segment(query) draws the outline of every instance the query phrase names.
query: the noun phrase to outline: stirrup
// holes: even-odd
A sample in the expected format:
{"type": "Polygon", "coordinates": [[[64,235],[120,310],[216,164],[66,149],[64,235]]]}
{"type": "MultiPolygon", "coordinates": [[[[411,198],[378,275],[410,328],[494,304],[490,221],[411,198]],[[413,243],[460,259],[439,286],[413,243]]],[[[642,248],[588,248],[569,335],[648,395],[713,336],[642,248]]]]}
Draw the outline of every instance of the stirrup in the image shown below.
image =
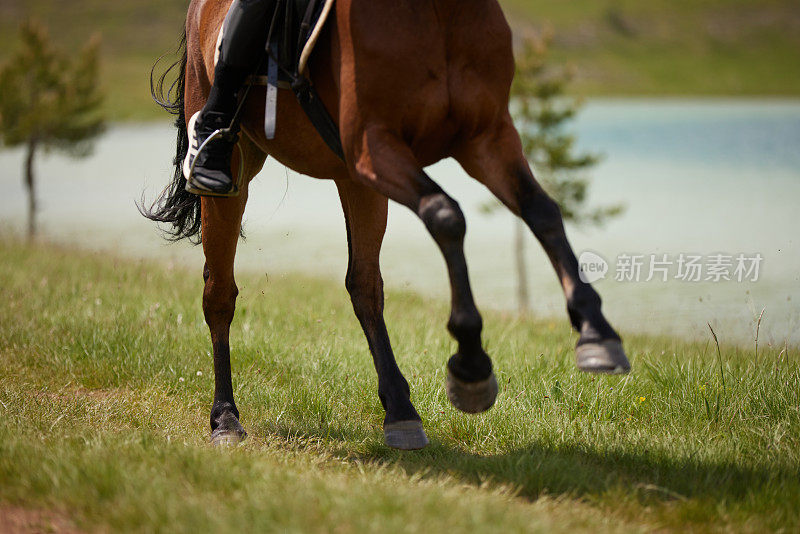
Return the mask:
{"type": "Polygon", "coordinates": [[[238,196],[243,180],[244,156],[244,152],[238,141],[235,145],[239,152],[240,160],[238,174],[231,190],[223,193],[214,191],[207,189],[192,179],[194,175],[195,166],[199,156],[206,147],[209,142],[219,137],[223,137],[232,133],[230,128],[221,128],[214,131],[209,136],[198,148],[192,157],[192,136],[195,135],[196,123],[201,111],[197,111],[191,118],[187,129],[187,133],[189,144],[189,148],[183,163],[183,173],[186,180],[185,190],[190,193],[202,196],[225,197],[233,197],[238,196]]]}

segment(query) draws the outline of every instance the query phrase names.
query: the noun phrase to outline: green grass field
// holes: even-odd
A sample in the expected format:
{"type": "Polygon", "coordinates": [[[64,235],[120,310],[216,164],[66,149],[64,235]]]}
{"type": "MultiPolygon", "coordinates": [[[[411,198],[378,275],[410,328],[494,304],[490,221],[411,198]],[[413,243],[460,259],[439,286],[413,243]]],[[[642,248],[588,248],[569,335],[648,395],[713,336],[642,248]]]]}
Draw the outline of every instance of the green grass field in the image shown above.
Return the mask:
{"type": "Polygon", "coordinates": [[[554,60],[572,65],[576,68],[575,92],[586,95],[667,95],[742,96],[753,95],[798,96],[800,89],[800,3],[784,0],[618,0],[611,1],[573,0],[566,2],[548,2],[537,0],[503,0],[503,4],[518,30],[546,28],[554,32],[554,60]]]}
{"type": "Polygon", "coordinates": [[[212,383],[210,345],[200,306],[201,270],[85,252],[44,244],[30,246],[4,236],[0,246],[0,516],[45,529],[199,532],[227,530],[328,532],[681,531],[798,531],[800,524],[800,374],[796,347],[734,348],[722,339],[720,356],[712,342],[695,344],[664,338],[625,336],[634,371],[627,377],[586,376],[575,369],[568,321],[520,320],[508,315],[486,314],[485,339],[502,387],[498,402],[489,413],[472,417],[449,406],[443,390],[445,362],[455,347],[445,331],[446,305],[404,293],[388,293],[386,322],[432,444],[421,452],[397,452],[382,445],[382,416],[370,356],[342,284],[308,278],[245,273],[239,276],[240,295],[232,336],[235,391],[249,439],[236,449],[215,450],[207,444],[212,383]]]}
{"type": "MultiPolygon", "coordinates": [[[[572,91],[579,95],[623,95],[800,96],[800,7],[795,0],[620,0],[571,0],[565,3],[540,0],[500,0],[516,33],[554,31],[553,60],[574,65],[577,75],[572,91]]],[[[149,71],[156,58],[175,49],[184,23],[187,0],[129,0],[121,3],[104,0],[4,0],[0,5],[0,62],[13,49],[19,21],[33,15],[47,24],[56,43],[75,48],[96,32],[103,36],[104,84],[108,94],[107,109],[112,120],[149,119],[165,116],[149,97],[149,71]]]]}

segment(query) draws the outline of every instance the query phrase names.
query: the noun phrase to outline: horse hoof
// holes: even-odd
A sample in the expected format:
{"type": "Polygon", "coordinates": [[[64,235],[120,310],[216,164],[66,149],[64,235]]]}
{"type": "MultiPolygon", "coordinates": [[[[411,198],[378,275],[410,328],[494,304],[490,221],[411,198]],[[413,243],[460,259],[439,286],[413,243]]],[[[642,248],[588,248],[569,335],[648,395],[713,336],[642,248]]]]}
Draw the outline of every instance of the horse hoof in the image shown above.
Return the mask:
{"type": "Polygon", "coordinates": [[[428,439],[423,429],[421,421],[411,420],[389,423],[384,425],[384,435],[386,445],[392,448],[403,450],[417,450],[426,447],[429,443],[428,439]]]}
{"type": "Polygon", "coordinates": [[[576,359],[578,368],[583,371],[593,373],[618,374],[623,374],[629,372],[631,367],[623,349],[620,341],[614,339],[601,341],[596,343],[592,342],[583,344],[576,347],[576,359]]]}
{"type": "Polygon", "coordinates": [[[216,430],[211,434],[211,444],[215,447],[220,447],[235,446],[245,439],[247,435],[246,433],[227,432],[220,432],[216,430]]]}
{"type": "Polygon", "coordinates": [[[446,381],[446,390],[447,396],[453,406],[462,412],[471,413],[478,413],[483,412],[492,407],[496,399],[498,392],[498,384],[493,371],[487,379],[477,382],[465,382],[455,377],[449,369],[448,370],[446,381]]]}
{"type": "Polygon", "coordinates": [[[212,432],[210,440],[213,446],[235,446],[247,437],[247,433],[241,425],[236,417],[233,413],[227,412],[221,417],[219,426],[212,432]]]}

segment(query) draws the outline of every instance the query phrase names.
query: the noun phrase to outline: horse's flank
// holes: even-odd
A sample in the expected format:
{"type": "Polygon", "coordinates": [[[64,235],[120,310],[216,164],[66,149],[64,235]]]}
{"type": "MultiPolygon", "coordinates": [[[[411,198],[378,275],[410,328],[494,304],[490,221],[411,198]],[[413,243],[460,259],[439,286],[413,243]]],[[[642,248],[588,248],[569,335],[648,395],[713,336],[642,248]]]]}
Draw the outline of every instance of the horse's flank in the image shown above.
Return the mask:
{"type": "MultiPolygon", "coordinates": [[[[354,136],[363,129],[363,120],[391,130],[407,142],[422,167],[454,154],[506,110],[513,67],[510,30],[495,0],[437,0],[429,2],[391,2],[338,0],[310,60],[311,78],[328,110],[339,127],[345,147],[360,143],[354,136]]],[[[264,88],[252,88],[245,108],[243,128],[247,136],[259,149],[299,172],[318,178],[339,178],[348,171],[327,148],[302,113],[293,95],[286,90],[279,93],[277,128],[275,140],[267,140],[263,133],[264,88]]],[[[188,59],[186,106],[187,118],[201,108],[211,85],[217,36],[231,1],[193,0],[187,16],[188,59]]]]}

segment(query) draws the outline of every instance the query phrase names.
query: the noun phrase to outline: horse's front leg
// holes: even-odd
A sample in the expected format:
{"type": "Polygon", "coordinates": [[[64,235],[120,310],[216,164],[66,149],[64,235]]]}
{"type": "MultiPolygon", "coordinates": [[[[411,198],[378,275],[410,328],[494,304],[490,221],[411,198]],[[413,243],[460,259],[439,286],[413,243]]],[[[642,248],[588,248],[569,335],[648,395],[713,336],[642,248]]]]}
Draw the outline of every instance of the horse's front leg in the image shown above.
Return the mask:
{"type": "Polygon", "coordinates": [[[619,336],[605,318],[601,310],[601,298],[591,286],[580,279],[578,262],[567,239],[559,207],[546,193],[535,179],[523,155],[521,143],[510,117],[506,116],[493,127],[459,151],[457,158],[468,173],[488,187],[511,211],[522,218],[542,245],[556,272],[566,297],[568,314],[574,328],[580,335],[576,349],[577,366],[586,372],[620,373],[629,371],[630,365],[622,347],[619,336]]]}
{"type": "Polygon", "coordinates": [[[385,442],[390,447],[408,450],[424,448],[428,443],[419,415],[410,400],[410,388],[396,363],[383,316],[384,301],[383,286],[379,262],[379,256],[387,220],[387,199],[376,192],[349,179],[336,181],[347,226],[349,258],[346,282],[355,313],[364,331],[378,376],[378,391],[380,400],[385,410],[384,429],[385,442]]]}
{"type": "Polygon", "coordinates": [[[454,406],[463,411],[475,413],[489,409],[496,399],[497,386],[490,359],[483,349],[481,342],[482,320],[473,299],[463,247],[466,228],[465,218],[456,201],[451,198],[422,170],[410,149],[396,134],[376,126],[367,128],[360,133],[358,141],[350,143],[355,164],[354,173],[356,179],[409,208],[418,215],[439,247],[446,261],[451,288],[451,313],[448,323],[449,330],[458,343],[458,352],[448,360],[447,394],[454,406]]]}
{"type": "Polygon", "coordinates": [[[234,277],[234,259],[246,194],[246,189],[236,198],[223,198],[203,197],[202,202],[202,240],[206,261],[203,274],[205,283],[202,302],[205,319],[211,334],[215,383],[214,396],[210,417],[212,444],[236,443],[247,436],[239,421],[239,412],[234,401],[231,371],[229,338],[230,326],[234,316],[235,302],[238,292],[234,277]]]}
{"type": "MultiPolygon", "coordinates": [[[[201,205],[202,243],[206,260],[204,270],[203,312],[211,334],[215,382],[214,397],[210,416],[211,440],[214,445],[237,443],[246,437],[246,433],[239,421],[239,413],[234,400],[231,371],[229,333],[235,310],[235,302],[238,292],[234,277],[234,261],[243,215],[248,194],[248,181],[261,169],[265,156],[258,154],[245,159],[244,183],[239,195],[231,198],[213,197],[203,197],[201,205]]],[[[234,176],[238,172],[239,158],[236,153],[233,166],[234,176]]]]}

